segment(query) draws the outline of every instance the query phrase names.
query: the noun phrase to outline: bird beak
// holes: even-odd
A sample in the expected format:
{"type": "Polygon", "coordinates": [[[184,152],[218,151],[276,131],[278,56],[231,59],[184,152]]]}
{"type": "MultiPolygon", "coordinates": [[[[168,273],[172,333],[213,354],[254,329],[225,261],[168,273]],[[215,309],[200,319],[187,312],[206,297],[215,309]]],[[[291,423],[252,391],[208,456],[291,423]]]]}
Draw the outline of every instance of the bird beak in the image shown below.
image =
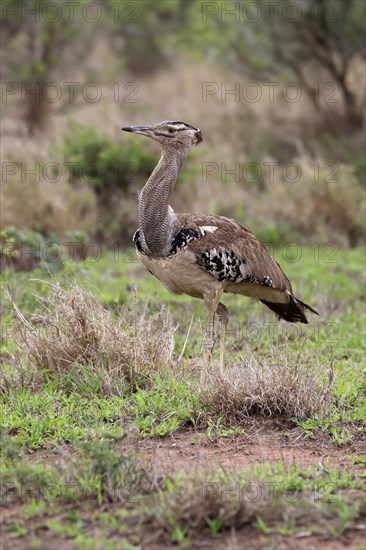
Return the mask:
{"type": "Polygon", "coordinates": [[[149,136],[151,131],[151,128],[148,126],[130,126],[128,127],[122,127],[121,130],[123,131],[145,135],[149,136]]]}

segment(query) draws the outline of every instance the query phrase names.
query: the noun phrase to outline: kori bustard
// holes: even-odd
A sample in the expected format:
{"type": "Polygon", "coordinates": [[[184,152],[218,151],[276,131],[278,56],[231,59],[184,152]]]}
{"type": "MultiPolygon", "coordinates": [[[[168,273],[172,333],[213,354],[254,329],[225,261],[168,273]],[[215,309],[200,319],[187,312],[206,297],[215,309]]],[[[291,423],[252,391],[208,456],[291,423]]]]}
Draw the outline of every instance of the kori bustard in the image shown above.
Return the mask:
{"type": "Polygon", "coordinates": [[[139,227],[133,238],[138,256],[145,267],[173,294],[184,294],[204,300],[208,315],[207,334],[203,340],[205,363],[210,364],[215,341],[214,322],[216,313],[220,321],[220,368],[224,366],[225,348],[225,334],[228,321],[228,308],[220,302],[222,293],[234,293],[258,299],[277,314],[278,318],[291,322],[308,323],[304,309],[317,313],[314,309],[293,296],[291,283],[278,264],[269,254],[247,227],[232,219],[220,216],[183,213],[177,215],[169,204],[178,176],[192,146],[202,142],[201,130],[181,121],[165,121],[152,126],[137,126],[123,127],[122,130],[143,135],[158,141],[161,147],[161,158],[139,195],[139,227]]]}

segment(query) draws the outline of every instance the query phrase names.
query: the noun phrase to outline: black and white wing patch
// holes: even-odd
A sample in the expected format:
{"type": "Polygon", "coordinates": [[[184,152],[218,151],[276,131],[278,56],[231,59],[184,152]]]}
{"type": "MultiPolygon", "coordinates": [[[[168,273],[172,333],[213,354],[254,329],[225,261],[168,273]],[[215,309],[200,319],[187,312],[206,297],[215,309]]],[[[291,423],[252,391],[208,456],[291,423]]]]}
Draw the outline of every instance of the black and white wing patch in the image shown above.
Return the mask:
{"type": "Polygon", "coordinates": [[[220,281],[224,281],[225,280],[233,282],[240,282],[244,281],[245,276],[244,274],[245,260],[241,261],[237,259],[232,251],[219,251],[215,248],[212,249],[201,254],[201,260],[200,264],[216,278],[220,281]]]}
{"type": "MultiPolygon", "coordinates": [[[[199,232],[193,228],[187,227],[183,227],[176,233],[171,243],[169,251],[165,258],[169,259],[179,252],[185,250],[189,245],[193,241],[200,239],[206,233],[201,227],[199,232]]],[[[140,227],[133,236],[133,241],[137,250],[144,255],[146,253],[143,246],[145,243],[143,234],[140,227]]]]}
{"type": "MultiPolygon", "coordinates": [[[[183,226],[175,235],[170,246],[169,253],[165,257],[168,259],[172,257],[179,252],[186,250],[188,248],[189,244],[203,238],[207,234],[214,233],[218,228],[215,226],[211,226],[198,226],[196,229],[188,226],[183,226]]],[[[140,253],[145,254],[144,247],[145,241],[140,227],[133,236],[133,241],[137,249],[140,253]]]]}
{"type": "Polygon", "coordinates": [[[234,252],[221,249],[213,248],[213,249],[203,252],[197,263],[209,272],[219,281],[237,282],[238,283],[243,282],[260,284],[268,287],[275,288],[272,278],[268,276],[264,276],[260,281],[257,277],[250,273],[250,267],[245,259],[240,259],[236,257],[234,252]]]}
{"type": "Polygon", "coordinates": [[[185,226],[180,229],[175,236],[171,244],[171,247],[168,258],[179,252],[187,248],[191,242],[201,239],[207,234],[214,233],[218,228],[215,226],[198,226],[196,230],[191,227],[185,226]]]}
{"type": "Polygon", "coordinates": [[[191,242],[201,237],[200,236],[197,231],[191,228],[187,227],[182,227],[175,236],[172,242],[168,258],[176,254],[181,251],[186,249],[191,242]]]}

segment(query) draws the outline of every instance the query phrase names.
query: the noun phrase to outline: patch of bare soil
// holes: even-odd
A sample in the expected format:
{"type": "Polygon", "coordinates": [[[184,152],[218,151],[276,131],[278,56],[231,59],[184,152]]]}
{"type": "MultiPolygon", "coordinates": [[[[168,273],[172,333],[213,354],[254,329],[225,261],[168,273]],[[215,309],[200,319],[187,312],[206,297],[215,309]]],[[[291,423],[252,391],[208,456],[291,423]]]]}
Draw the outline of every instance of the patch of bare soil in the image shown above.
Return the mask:
{"type": "MultiPolygon", "coordinates": [[[[341,470],[362,471],[362,466],[355,465],[351,455],[358,455],[362,450],[359,444],[348,445],[344,448],[337,447],[332,443],[321,438],[317,440],[305,440],[301,432],[294,429],[285,436],[282,431],[268,428],[268,421],[265,425],[252,424],[245,435],[232,438],[218,438],[214,440],[196,432],[179,432],[167,438],[152,440],[138,440],[135,447],[150,460],[153,468],[162,474],[167,474],[176,471],[190,472],[196,470],[206,471],[220,468],[226,470],[242,470],[257,464],[273,464],[281,461],[288,467],[293,464],[299,467],[328,466],[341,470]]],[[[293,536],[286,537],[276,533],[265,535],[250,527],[238,531],[234,529],[217,540],[213,539],[193,543],[190,548],[200,550],[343,550],[360,550],[366,542],[366,517],[359,520],[353,528],[347,530],[342,536],[335,538],[322,534],[314,534],[305,530],[293,536]]],[[[161,546],[146,544],[146,550],[160,550],[161,546]]],[[[177,547],[169,544],[163,549],[172,549],[177,547]]]]}
{"type": "MultiPolygon", "coordinates": [[[[288,537],[284,537],[278,534],[274,534],[270,536],[265,536],[258,533],[258,531],[252,528],[248,528],[240,531],[233,529],[231,533],[222,536],[218,539],[211,539],[192,544],[189,548],[193,550],[346,550],[361,550],[366,541],[366,537],[364,529],[351,529],[344,533],[340,538],[336,539],[320,535],[313,535],[305,531],[294,536],[288,537]]],[[[172,544],[164,546],[147,544],[143,546],[143,550],[177,550],[177,545],[172,544]]]]}
{"type": "Polygon", "coordinates": [[[358,455],[362,450],[359,445],[348,445],[344,448],[336,447],[333,443],[317,440],[304,440],[302,432],[295,430],[286,435],[279,431],[268,428],[268,423],[261,425],[251,425],[245,435],[229,438],[209,438],[204,434],[194,431],[178,432],[163,439],[138,439],[134,444],[134,448],[143,454],[150,461],[153,468],[160,474],[165,474],[173,471],[212,470],[220,468],[228,470],[243,470],[253,465],[283,462],[287,467],[293,464],[299,467],[306,467],[320,465],[328,465],[340,470],[345,469],[352,469],[357,470],[362,468],[353,463],[351,455],[358,455]]]}
{"type": "MultiPolygon", "coordinates": [[[[362,467],[353,463],[352,456],[365,453],[365,449],[359,442],[340,448],[329,440],[321,437],[315,440],[305,439],[301,430],[292,429],[285,433],[282,426],[274,423],[270,426],[268,422],[247,423],[244,435],[226,438],[222,437],[210,438],[204,433],[194,430],[179,431],[169,437],[152,439],[131,435],[119,445],[121,452],[135,450],[142,454],[149,462],[158,475],[168,475],[177,471],[188,473],[212,471],[219,469],[241,471],[258,464],[274,464],[280,461],[288,467],[294,464],[300,467],[323,466],[342,470],[346,469],[361,473],[362,467]]],[[[276,532],[264,536],[259,530],[248,525],[239,530],[226,531],[217,539],[203,537],[193,542],[187,547],[196,550],[360,550],[366,542],[366,513],[340,536],[333,538],[325,534],[314,534],[306,530],[291,536],[282,536],[276,532]]],[[[29,538],[17,539],[2,530],[1,526],[17,521],[19,514],[19,507],[13,506],[2,512],[0,522],[0,550],[16,550],[29,548],[29,538]]],[[[178,546],[165,539],[167,534],[156,532],[145,532],[141,546],[142,550],[175,550],[178,546]]],[[[78,547],[70,540],[60,539],[47,529],[37,533],[41,543],[40,549],[45,550],[59,548],[63,550],[73,550],[78,547]]],[[[29,456],[30,460],[50,464],[58,463],[71,453],[77,453],[73,447],[66,446],[55,451],[44,450],[29,456]]],[[[119,544],[121,537],[116,534],[111,539],[117,550],[124,550],[119,544]]]]}
{"type": "MultiPolygon", "coordinates": [[[[254,528],[248,528],[240,531],[233,529],[230,533],[222,535],[217,539],[200,540],[199,542],[192,542],[189,546],[185,546],[186,550],[358,550],[362,549],[366,541],[365,531],[361,529],[351,529],[347,531],[338,539],[330,538],[323,535],[312,535],[306,531],[295,536],[286,537],[276,534],[269,536],[260,535],[254,528]]],[[[80,546],[69,540],[62,540],[48,531],[44,530],[41,536],[42,540],[38,550],[80,550],[80,546]]],[[[12,538],[3,533],[0,540],[0,550],[29,550],[31,541],[12,538]]],[[[146,542],[141,545],[142,550],[176,550],[180,548],[177,544],[159,542],[153,543],[146,542]]],[[[114,550],[125,550],[125,547],[119,544],[118,539],[113,539],[114,550]]]]}

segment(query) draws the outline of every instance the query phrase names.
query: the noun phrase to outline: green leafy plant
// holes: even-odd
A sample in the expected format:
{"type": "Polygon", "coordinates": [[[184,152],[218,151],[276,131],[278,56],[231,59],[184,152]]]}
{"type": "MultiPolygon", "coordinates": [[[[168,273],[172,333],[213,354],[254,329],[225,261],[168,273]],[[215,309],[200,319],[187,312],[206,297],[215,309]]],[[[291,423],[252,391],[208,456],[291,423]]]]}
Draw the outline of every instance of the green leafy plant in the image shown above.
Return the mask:
{"type": "Polygon", "coordinates": [[[81,181],[86,182],[93,187],[98,195],[103,197],[111,191],[119,189],[125,191],[138,180],[148,177],[156,164],[156,156],[136,141],[127,141],[123,146],[101,135],[95,127],[81,125],[74,122],[70,126],[69,132],[65,134],[63,144],[56,149],[66,162],[70,162],[73,168],[70,174],[71,183],[76,184],[81,181]]]}

